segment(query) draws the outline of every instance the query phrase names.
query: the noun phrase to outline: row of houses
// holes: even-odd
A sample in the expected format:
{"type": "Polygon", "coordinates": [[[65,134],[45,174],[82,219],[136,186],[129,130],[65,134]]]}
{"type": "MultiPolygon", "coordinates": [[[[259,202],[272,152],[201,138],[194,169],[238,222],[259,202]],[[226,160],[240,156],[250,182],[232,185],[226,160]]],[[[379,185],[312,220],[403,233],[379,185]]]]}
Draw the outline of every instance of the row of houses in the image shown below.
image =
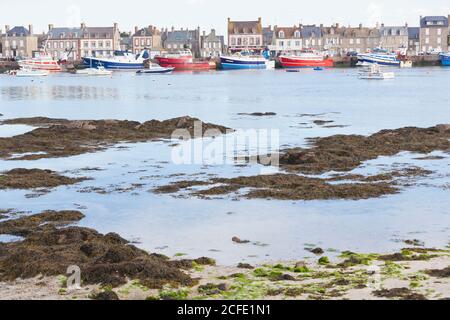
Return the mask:
{"type": "Polygon", "coordinates": [[[48,26],[48,30],[42,34],[35,34],[32,25],[10,28],[7,24],[4,34],[0,28],[0,53],[2,58],[31,57],[36,55],[40,48],[45,48],[50,55],[57,59],[66,58],[76,60],[86,56],[111,56],[115,50],[128,50],[136,54],[145,49],[151,50],[151,56],[167,51],[190,49],[196,57],[213,57],[225,52],[237,52],[245,50],[261,51],[267,48],[275,55],[281,52],[297,52],[304,49],[325,50],[332,55],[366,52],[379,46],[391,51],[402,49],[412,55],[450,51],[450,39],[449,16],[434,16],[420,17],[420,27],[410,27],[406,24],[402,26],[388,26],[381,24],[374,27],[366,27],[361,24],[357,27],[342,26],[337,23],[331,26],[318,25],[270,26],[264,27],[261,18],[253,21],[234,21],[228,18],[227,45],[224,36],[218,35],[214,29],[207,33],[199,28],[193,29],[160,29],[151,25],[141,28],[135,27],[134,32],[121,33],[117,23],[109,27],[90,27],[83,23],[78,27],[73,28],[48,26]]]}
{"type": "Polygon", "coordinates": [[[366,52],[378,47],[393,51],[402,50],[412,55],[450,51],[450,41],[449,16],[434,16],[420,17],[420,27],[410,27],[406,24],[402,26],[389,26],[382,24],[372,27],[366,27],[361,24],[357,27],[349,27],[341,26],[337,23],[328,27],[321,25],[306,25],[300,24],[288,27],[276,26],[263,27],[261,19],[252,21],[233,21],[228,18],[228,41],[229,51],[234,52],[246,49],[258,51],[268,48],[274,54],[281,52],[296,52],[304,49],[325,50],[334,55],[341,55],[353,52],[357,53],[366,52]]]}

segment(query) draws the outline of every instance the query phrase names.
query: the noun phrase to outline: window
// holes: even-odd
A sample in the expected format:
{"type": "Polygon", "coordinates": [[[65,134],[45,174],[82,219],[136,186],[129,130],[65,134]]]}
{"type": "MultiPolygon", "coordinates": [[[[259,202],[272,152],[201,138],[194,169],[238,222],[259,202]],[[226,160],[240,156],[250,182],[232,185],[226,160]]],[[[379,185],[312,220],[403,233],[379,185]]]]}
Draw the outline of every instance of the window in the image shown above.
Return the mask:
{"type": "Polygon", "coordinates": [[[84,48],[88,48],[89,47],[89,43],[87,41],[83,43],[84,48]]]}
{"type": "Polygon", "coordinates": [[[234,47],[236,44],[236,39],[234,38],[231,39],[231,43],[234,47]]]}
{"type": "Polygon", "coordinates": [[[139,46],[139,39],[135,39],[135,46],[139,46]]]}
{"type": "Polygon", "coordinates": [[[21,40],[19,42],[19,47],[24,47],[24,42],[25,41],[21,40]]]}
{"type": "Polygon", "coordinates": [[[279,45],[280,47],[284,47],[284,41],[279,41],[279,45]]]}
{"type": "Polygon", "coordinates": [[[250,45],[253,45],[251,46],[255,45],[255,40],[252,36],[250,39],[250,45]]]}
{"type": "Polygon", "coordinates": [[[295,31],[294,36],[296,38],[300,38],[300,31],[296,30],[298,31],[295,31]]]}
{"type": "Polygon", "coordinates": [[[437,38],[437,43],[440,44],[441,44],[441,38],[439,38],[441,37],[437,38]]]}
{"type": "Polygon", "coordinates": [[[72,42],[72,47],[75,48],[77,47],[77,42],[73,41],[75,42],[72,42]]]}
{"type": "Polygon", "coordinates": [[[140,44],[142,45],[140,46],[145,46],[145,39],[141,39],[140,44]]]}
{"type": "Polygon", "coordinates": [[[151,39],[149,38],[146,39],[146,44],[147,46],[151,46],[151,39]]]}
{"type": "Polygon", "coordinates": [[[242,38],[237,38],[237,45],[240,46],[242,45],[242,38]]]}
{"type": "Polygon", "coordinates": [[[256,38],[256,44],[258,47],[261,43],[261,40],[258,36],[258,38],[256,38]]]}
{"type": "Polygon", "coordinates": [[[358,44],[362,43],[361,42],[361,41],[358,37],[356,40],[357,45],[358,44]]]}
{"type": "Polygon", "coordinates": [[[425,29],[425,34],[428,36],[430,33],[430,29],[428,28],[425,29]]]}
{"type": "Polygon", "coordinates": [[[99,41],[98,45],[99,45],[100,48],[103,48],[103,41],[99,41]]]}
{"type": "Polygon", "coordinates": [[[427,37],[425,40],[425,43],[428,44],[429,44],[430,40],[431,39],[427,37]]]}
{"type": "Polygon", "coordinates": [[[301,46],[301,42],[299,41],[295,41],[295,45],[296,47],[300,47],[301,46]]]}
{"type": "Polygon", "coordinates": [[[94,48],[96,47],[96,42],[94,41],[91,42],[91,47],[94,48]]]}
{"type": "Polygon", "coordinates": [[[285,35],[284,31],[279,31],[279,35],[278,33],[279,38],[284,38],[285,36],[285,35]]]}
{"type": "Polygon", "coordinates": [[[350,39],[349,43],[352,45],[354,44],[354,39],[350,39]]]}
{"type": "Polygon", "coordinates": [[[437,29],[437,33],[439,36],[442,35],[442,30],[443,29],[439,28],[437,29]]]}
{"type": "Polygon", "coordinates": [[[106,41],[105,47],[106,46],[108,48],[112,47],[111,46],[111,45],[110,41],[106,41]]]}

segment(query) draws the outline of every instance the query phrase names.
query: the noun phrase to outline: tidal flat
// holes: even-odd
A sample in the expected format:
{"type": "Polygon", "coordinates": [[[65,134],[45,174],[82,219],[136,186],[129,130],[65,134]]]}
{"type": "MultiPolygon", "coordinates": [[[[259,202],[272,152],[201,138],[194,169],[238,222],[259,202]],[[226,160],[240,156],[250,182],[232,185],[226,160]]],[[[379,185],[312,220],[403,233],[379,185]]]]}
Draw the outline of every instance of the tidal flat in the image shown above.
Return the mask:
{"type": "Polygon", "coordinates": [[[57,75],[37,82],[0,76],[0,252],[0,298],[109,299],[445,299],[450,293],[448,277],[450,224],[448,191],[449,118],[447,108],[450,97],[444,80],[450,73],[441,68],[399,70],[399,82],[370,83],[357,80],[353,70],[327,70],[322,73],[304,71],[294,74],[278,72],[215,72],[184,74],[138,81],[129,73],[117,73],[110,79],[82,79],[68,75],[57,75]],[[278,129],[279,150],[261,150],[239,143],[225,148],[219,157],[204,158],[202,163],[175,164],[172,157],[185,147],[199,142],[170,140],[173,130],[184,129],[193,134],[193,122],[199,119],[217,133],[199,141],[205,148],[228,137],[238,141],[243,129],[278,129]],[[72,263],[82,267],[83,290],[72,291],[67,287],[65,271],[72,263]],[[279,151],[280,168],[245,161],[279,151]],[[247,81],[252,81],[252,95],[248,93],[247,81]]]}

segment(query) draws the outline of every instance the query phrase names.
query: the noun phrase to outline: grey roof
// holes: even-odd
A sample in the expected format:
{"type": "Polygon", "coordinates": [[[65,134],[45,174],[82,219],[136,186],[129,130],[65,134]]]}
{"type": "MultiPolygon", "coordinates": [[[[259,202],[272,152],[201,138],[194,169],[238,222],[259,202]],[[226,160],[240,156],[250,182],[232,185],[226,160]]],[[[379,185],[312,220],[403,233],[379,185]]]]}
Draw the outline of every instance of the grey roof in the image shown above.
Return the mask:
{"type": "Polygon", "coordinates": [[[408,27],[404,26],[384,26],[380,27],[380,32],[381,36],[387,35],[391,36],[391,35],[395,36],[396,35],[401,35],[405,36],[408,35],[408,27]]]}
{"type": "Polygon", "coordinates": [[[60,38],[64,39],[69,38],[79,38],[83,34],[81,29],[79,28],[67,28],[61,27],[63,28],[54,28],[49,31],[49,38],[52,39],[60,39],[60,38]]]}
{"type": "Polygon", "coordinates": [[[320,27],[314,26],[302,26],[301,29],[302,37],[305,38],[312,37],[313,33],[315,37],[322,37],[322,32],[320,27]]]}
{"type": "Polygon", "coordinates": [[[408,35],[409,39],[419,39],[420,37],[420,28],[418,27],[409,27],[408,30],[408,35]]]}
{"type": "Polygon", "coordinates": [[[12,36],[26,36],[30,35],[29,30],[26,28],[22,26],[16,26],[10,30],[6,33],[6,35],[11,37],[12,36]]]}
{"type": "Polygon", "coordinates": [[[429,23],[430,22],[433,24],[431,25],[447,27],[449,26],[449,22],[447,17],[443,16],[426,16],[421,19],[420,24],[422,28],[429,26],[428,22],[429,23]],[[438,22],[442,22],[444,24],[439,25],[438,22]]]}
{"type": "Polygon", "coordinates": [[[152,36],[158,34],[158,31],[148,27],[147,28],[143,28],[139,30],[133,34],[133,37],[143,37],[143,36],[147,37],[152,36]]]}
{"type": "Polygon", "coordinates": [[[174,30],[176,31],[171,31],[167,33],[166,43],[167,42],[179,42],[184,43],[192,41],[195,41],[195,35],[196,31],[188,30],[174,30]]]}
{"type": "Polygon", "coordinates": [[[87,27],[83,29],[84,34],[88,33],[90,38],[110,38],[114,36],[114,27],[87,27]]]}

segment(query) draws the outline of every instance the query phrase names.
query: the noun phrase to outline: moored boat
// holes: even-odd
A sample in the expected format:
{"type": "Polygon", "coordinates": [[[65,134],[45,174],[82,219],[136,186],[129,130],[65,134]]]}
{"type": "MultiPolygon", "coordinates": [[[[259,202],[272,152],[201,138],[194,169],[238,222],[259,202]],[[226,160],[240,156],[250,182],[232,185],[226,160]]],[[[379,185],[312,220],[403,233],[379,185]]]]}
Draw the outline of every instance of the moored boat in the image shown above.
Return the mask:
{"type": "Polygon", "coordinates": [[[326,59],[321,53],[315,52],[311,50],[307,50],[302,52],[298,55],[280,55],[279,59],[281,66],[287,68],[316,68],[333,67],[334,63],[333,59],[326,59]]]}
{"type": "Polygon", "coordinates": [[[95,76],[108,76],[112,75],[112,71],[111,70],[107,70],[103,67],[99,67],[97,68],[89,68],[78,70],[77,69],[76,74],[82,75],[95,76]]]}
{"type": "Polygon", "coordinates": [[[59,63],[50,56],[46,54],[43,54],[39,56],[31,59],[22,60],[18,61],[18,63],[21,68],[25,68],[33,70],[59,71],[61,71],[61,67],[59,63]]]}
{"type": "Polygon", "coordinates": [[[15,75],[18,77],[39,77],[46,76],[50,73],[49,72],[48,70],[36,70],[25,68],[22,69],[17,71],[16,70],[15,75]]]}
{"type": "Polygon", "coordinates": [[[441,62],[443,66],[450,66],[450,52],[448,53],[441,53],[440,56],[441,62]]]}
{"type": "Polygon", "coordinates": [[[233,55],[229,55],[221,56],[220,59],[221,68],[225,70],[232,69],[272,69],[275,65],[273,61],[270,61],[265,57],[261,55],[254,55],[246,52],[242,52],[233,55]]]}
{"type": "Polygon", "coordinates": [[[113,57],[102,58],[92,57],[84,57],[83,62],[84,64],[93,68],[103,67],[107,69],[126,70],[143,69],[145,63],[150,57],[149,53],[145,50],[139,54],[135,55],[129,52],[125,51],[115,51],[113,57]]]}
{"type": "Polygon", "coordinates": [[[156,56],[155,55],[155,59],[161,67],[166,68],[174,68],[174,70],[208,70],[213,68],[209,61],[195,61],[192,54],[190,50],[183,50],[175,53],[170,53],[162,55],[156,56]]]}
{"type": "Polygon", "coordinates": [[[382,72],[381,67],[380,65],[376,64],[372,64],[368,65],[365,65],[359,72],[359,76],[358,74],[359,79],[372,80],[377,80],[394,79],[396,75],[392,72],[382,72]]]}
{"type": "Polygon", "coordinates": [[[371,53],[367,53],[359,54],[357,55],[358,61],[358,65],[371,64],[375,64],[387,66],[401,66],[402,63],[397,54],[393,53],[389,53],[383,50],[375,50],[375,51],[371,53]]]}
{"type": "Polygon", "coordinates": [[[160,65],[154,64],[150,64],[149,67],[150,68],[144,69],[139,70],[135,73],[140,74],[170,74],[176,68],[172,67],[161,67],[160,65]]]}

